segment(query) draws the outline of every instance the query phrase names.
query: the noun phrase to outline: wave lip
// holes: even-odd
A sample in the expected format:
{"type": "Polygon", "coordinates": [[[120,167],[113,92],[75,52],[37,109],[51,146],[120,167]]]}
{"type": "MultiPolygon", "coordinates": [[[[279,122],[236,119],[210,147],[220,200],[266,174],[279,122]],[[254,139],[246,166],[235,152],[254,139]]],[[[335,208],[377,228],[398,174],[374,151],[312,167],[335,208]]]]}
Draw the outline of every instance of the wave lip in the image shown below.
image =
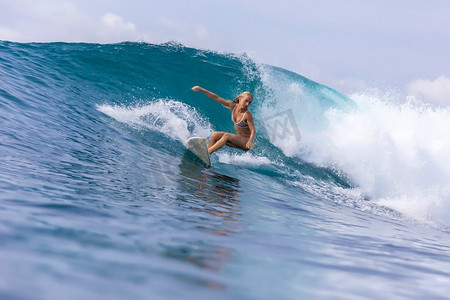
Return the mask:
{"type": "Polygon", "coordinates": [[[201,117],[195,109],[181,102],[173,100],[163,100],[161,99],[145,105],[131,106],[128,107],[115,105],[97,105],[98,110],[119,122],[124,123],[136,129],[147,129],[161,133],[172,139],[177,140],[183,143],[191,136],[209,136],[212,131],[210,125],[205,119],[201,117]]]}

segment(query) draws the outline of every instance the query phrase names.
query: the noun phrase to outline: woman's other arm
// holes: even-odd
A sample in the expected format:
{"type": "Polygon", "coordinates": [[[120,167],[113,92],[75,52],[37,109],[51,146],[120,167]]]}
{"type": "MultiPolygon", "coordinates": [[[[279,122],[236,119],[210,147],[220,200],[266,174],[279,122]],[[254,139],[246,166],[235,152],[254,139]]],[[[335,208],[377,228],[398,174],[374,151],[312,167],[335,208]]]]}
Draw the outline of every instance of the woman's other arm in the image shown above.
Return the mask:
{"type": "Polygon", "coordinates": [[[246,120],[250,130],[250,136],[246,146],[249,149],[253,149],[254,146],[253,141],[256,134],[256,131],[252,115],[250,112],[249,113],[248,111],[246,120]]]}

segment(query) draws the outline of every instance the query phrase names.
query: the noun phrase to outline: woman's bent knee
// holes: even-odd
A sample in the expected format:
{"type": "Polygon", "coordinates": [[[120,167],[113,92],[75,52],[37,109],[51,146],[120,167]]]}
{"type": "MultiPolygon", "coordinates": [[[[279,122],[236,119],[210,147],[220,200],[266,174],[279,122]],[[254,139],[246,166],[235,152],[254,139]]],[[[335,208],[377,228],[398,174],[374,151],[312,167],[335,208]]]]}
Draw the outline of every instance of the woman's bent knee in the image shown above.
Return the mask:
{"type": "Polygon", "coordinates": [[[221,132],[213,132],[213,134],[211,136],[212,139],[220,139],[223,135],[225,133],[221,132]]]}

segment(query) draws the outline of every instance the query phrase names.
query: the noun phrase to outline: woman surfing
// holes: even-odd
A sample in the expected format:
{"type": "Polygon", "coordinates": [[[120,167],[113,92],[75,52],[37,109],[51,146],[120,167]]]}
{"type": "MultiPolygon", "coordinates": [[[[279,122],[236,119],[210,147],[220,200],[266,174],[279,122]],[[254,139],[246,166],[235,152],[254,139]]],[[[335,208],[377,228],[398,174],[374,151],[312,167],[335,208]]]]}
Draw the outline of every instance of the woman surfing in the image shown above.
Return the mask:
{"type": "Polygon", "coordinates": [[[231,117],[237,134],[235,134],[224,132],[213,132],[208,145],[208,150],[209,154],[213,153],[225,145],[247,151],[254,148],[253,142],[256,132],[252,115],[248,108],[253,100],[253,95],[249,92],[243,92],[232,101],[224,99],[213,93],[199,86],[194,86],[191,90],[202,92],[212,99],[218,102],[231,110],[231,117]]]}

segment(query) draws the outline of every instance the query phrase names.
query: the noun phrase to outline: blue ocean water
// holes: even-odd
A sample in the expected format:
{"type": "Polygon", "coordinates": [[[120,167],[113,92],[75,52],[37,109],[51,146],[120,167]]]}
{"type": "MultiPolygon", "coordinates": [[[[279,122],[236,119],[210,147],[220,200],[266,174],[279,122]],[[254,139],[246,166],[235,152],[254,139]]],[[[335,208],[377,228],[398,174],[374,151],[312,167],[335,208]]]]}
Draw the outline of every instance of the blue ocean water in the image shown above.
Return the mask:
{"type": "Polygon", "coordinates": [[[450,294],[450,111],[444,108],[433,108],[411,100],[393,101],[399,96],[377,92],[346,96],[297,74],[275,67],[257,64],[244,55],[224,54],[190,48],[174,43],[165,44],[125,43],[109,45],[65,43],[0,43],[0,299],[406,299],[448,299],[450,294]],[[255,148],[247,154],[227,147],[212,155],[213,167],[206,169],[185,150],[184,141],[191,136],[209,136],[214,130],[234,132],[230,112],[205,96],[189,89],[198,84],[230,100],[246,89],[255,94],[251,109],[256,122],[255,148]]]}

